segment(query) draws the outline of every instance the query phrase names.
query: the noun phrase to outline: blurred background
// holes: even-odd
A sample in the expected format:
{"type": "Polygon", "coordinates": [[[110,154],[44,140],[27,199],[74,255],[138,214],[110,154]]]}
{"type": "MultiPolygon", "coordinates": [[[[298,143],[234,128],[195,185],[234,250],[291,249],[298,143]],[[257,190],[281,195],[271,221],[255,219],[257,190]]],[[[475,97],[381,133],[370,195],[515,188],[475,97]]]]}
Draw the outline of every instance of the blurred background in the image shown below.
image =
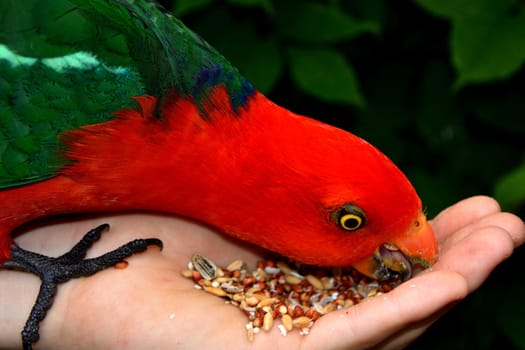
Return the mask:
{"type": "MultiPolygon", "coordinates": [[[[163,5],[219,50],[259,89],[276,102],[296,112],[330,123],[358,134],[377,146],[397,163],[411,180],[420,194],[430,217],[462,198],[477,194],[494,195],[504,208],[525,218],[525,30],[525,2],[517,0],[356,0],[352,1],[336,0],[164,0],[163,5]]],[[[410,349],[525,349],[525,279],[522,272],[525,266],[525,249],[521,248],[508,260],[494,271],[490,278],[478,291],[456,306],[427,331],[410,349]]]]}
{"type": "MultiPolygon", "coordinates": [[[[407,174],[421,196],[429,218],[464,197],[481,194],[497,197],[504,210],[513,212],[525,219],[525,16],[525,0],[208,0],[161,0],[164,7],[218,49],[260,90],[276,102],[291,110],[346,129],[366,139],[381,149],[407,174]]],[[[525,248],[523,247],[496,269],[480,289],[452,309],[408,349],[525,349],[525,248]]],[[[11,44],[21,51],[36,48],[51,56],[64,54],[62,45],[42,45],[41,39],[52,33],[59,44],[81,38],[93,28],[75,22],[75,15],[67,22],[40,23],[45,35],[32,36],[32,31],[18,33],[32,40],[14,40],[11,44]]],[[[11,8],[9,4],[42,5],[42,18],[61,7],[36,1],[20,2],[0,0],[0,24],[25,26],[33,14],[11,8]]]]}

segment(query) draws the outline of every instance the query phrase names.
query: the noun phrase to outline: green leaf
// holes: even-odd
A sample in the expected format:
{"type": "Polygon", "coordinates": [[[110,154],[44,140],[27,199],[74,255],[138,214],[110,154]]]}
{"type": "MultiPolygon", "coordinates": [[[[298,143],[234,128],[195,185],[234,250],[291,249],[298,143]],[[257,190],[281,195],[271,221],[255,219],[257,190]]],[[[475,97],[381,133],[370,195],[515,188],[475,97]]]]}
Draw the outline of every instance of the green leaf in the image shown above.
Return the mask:
{"type": "Polygon", "coordinates": [[[331,49],[309,49],[289,48],[288,53],[291,76],[299,88],[308,94],[327,102],[338,102],[362,107],[365,103],[360,91],[358,82],[356,76],[352,67],[341,53],[331,49]]]}
{"type": "Polygon", "coordinates": [[[480,0],[476,1],[466,0],[416,0],[416,2],[428,11],[437,16],[452,19],[451,43],[452,60],[458,74],[455,87],[460,88],[468,84],[477,83],[483,83],[508,78],[522,67],[525,59],[525,11],[516,0],[480,0]]]}
{"type": "MultiPolygon", "coordinates": [[[[525,204],[525,164],[523,164],[507,174],[497,181],[494,191],[494,195],[495,197],[503,208],[509,210],[525,204]]],[[[524,347],[525,345],[525,337],[524,339],[524,347]]]]}
{"type": "Polygon", "coordinates": [[[472,6],[477,6],[481,1],[457,0],[414,0],[416,3],[432,14],[439,17],[452,18],[460,18],[466,15],[470,12],[472,12],[472,6]]]}
{"type": "Polygon", "coordinates": [[[507,78],[520,69],[525,59],[525,12],[513,17],[496,15],[487,9],[487,13],[482,14],[478,17],[465,18],[455,24],[452,33],[452,41],[453,61],[459,75],[455,85],[461,87],[469,83],[485,82],[507,78]]]}
{"type": "Polygon", "coordinates": [[[306,2],[299,2],[295,3],[289,2],[281,2],[277,8],[276,15],[276,26],[283,35],[291,39],[308,42],[323,43],[330,43],[353,38],[361,34],[368,33],[372,33],[376,34],[380,32],[380,28],[378,23],[370,20],[361,20],[353,18],[348,15],[341,10],[318,3],[306,2]]]}

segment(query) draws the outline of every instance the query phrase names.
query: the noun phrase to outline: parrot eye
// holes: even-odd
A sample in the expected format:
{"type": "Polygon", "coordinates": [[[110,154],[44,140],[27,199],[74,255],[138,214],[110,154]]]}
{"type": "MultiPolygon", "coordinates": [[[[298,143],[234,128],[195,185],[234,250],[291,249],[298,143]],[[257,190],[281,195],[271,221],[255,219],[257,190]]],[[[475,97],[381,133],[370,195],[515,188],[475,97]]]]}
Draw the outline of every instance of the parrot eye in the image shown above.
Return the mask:
{"type": "Polygon", "coordinates": [[[354,231],[360,228],[365,225],[366,221],[366,217],[362,210],[358,207],[354,205],[350,204],[346,204],[341,208],[333,213],[333,217],[338,226],[344,230],[349,231],[354,231]]]}

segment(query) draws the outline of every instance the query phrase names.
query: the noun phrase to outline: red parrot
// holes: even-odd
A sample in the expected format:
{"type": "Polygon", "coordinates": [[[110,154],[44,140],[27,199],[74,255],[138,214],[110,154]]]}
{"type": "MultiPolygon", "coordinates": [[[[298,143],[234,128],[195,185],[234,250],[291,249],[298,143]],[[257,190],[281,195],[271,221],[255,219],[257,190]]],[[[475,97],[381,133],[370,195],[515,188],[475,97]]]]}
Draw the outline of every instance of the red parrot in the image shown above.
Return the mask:
{"type": "Polygon", "coordinates": [[[438,247],[416,191],[401,171],[375,147],[351,133],[293,113],[273,103],[259,92],[212,48],[175,18],[166,15],[146,1],[102,0],[28,0],[22,2],[35,19],[33,28],[24,23],[1,23],[0,43],[5,43],[0,58],[13,62],[0,68],[9,89],[4,89],[0,109],[0,260],[3,267],[36,273],[43,281],[41,292],[23,333],[24,348],[29,349],[38,338],[39,307],[50,308],[57,284],[72,278],[92,274],[152,245],[163,246],[157,239],[136,240],[95,260],[96,267],[82,257],[107,224],[90,231],[70,252],[59,258],[39,257],[15,244],[11,233],[18,226],[43,216],[72,213],[152,210],[192,218],[217,228],[224,233],[303,263],[336,266],[351,265],[367,275],[382,279],[397,273],[409,278],[412,264],[430,265],[436,260],[438,247]],[[56,22],[70,19],[77,25],[76,32],[65,34],[61,24],[43,24],[36,20],[42,6],[52,10],[56,22]],[[109,52],[107,45],[118,48],[121,52],[109,52]],[[53,289],[52,296],[44,295],[47,287],[53,289]]]}

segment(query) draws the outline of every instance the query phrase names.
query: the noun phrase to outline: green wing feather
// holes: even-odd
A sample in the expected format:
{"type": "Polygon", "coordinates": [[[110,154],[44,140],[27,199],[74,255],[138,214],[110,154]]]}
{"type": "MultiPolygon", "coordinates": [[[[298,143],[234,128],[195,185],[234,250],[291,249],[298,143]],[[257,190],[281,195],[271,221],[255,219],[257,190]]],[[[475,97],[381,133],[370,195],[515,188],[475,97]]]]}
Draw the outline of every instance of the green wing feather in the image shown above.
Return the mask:
{"type": "Polygon", "coordinates": [[[0,189],[23,185],[52,177],[65,162],[60,157],[59,135],[63,131],[111,119],[115,110],[134,105],[129,97],[146,93],[162,97],[172,87],[182,96],[191,95],[198,106],[206,99],[209,88],[222,83],[227,89],[234,109],[242,106],[254,89],[229,62],[178,20],[165,14],[154,4],[144,0],[1,0],[0,5],[0,189]]]}

